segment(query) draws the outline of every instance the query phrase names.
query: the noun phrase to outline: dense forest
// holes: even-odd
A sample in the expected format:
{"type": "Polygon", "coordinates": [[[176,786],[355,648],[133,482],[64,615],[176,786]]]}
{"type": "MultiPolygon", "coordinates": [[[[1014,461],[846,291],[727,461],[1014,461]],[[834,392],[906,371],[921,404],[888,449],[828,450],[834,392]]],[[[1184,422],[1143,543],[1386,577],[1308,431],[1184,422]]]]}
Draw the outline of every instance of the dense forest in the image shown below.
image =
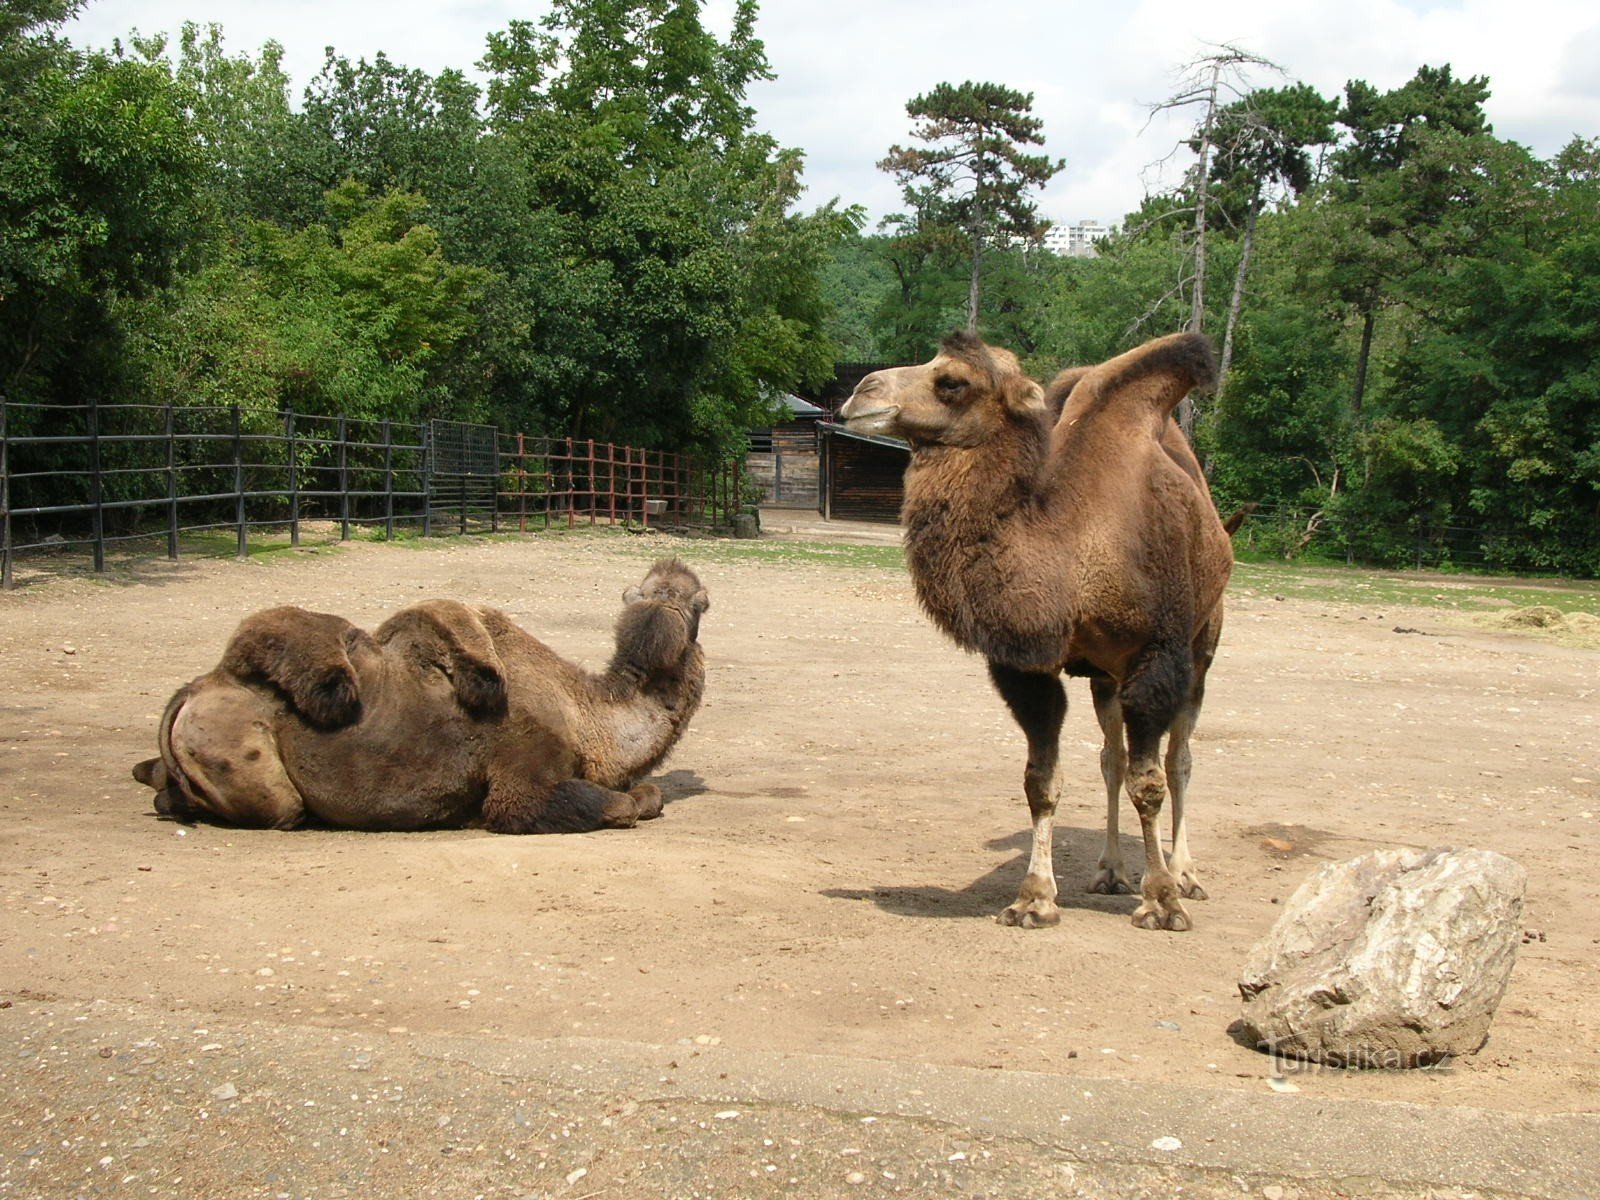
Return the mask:
{"type": "Polygon", "coordinates": [[[1404,563],[1420,529],[1470,527],[1485,565],[1600,576],[1600,139],[1579,137],[1548,161],[1495,136],[1483,112],[1491,82],[1427,64],[1391,92],[1354,79],[1334,98],[1303,85],[1247,87],[1244,59],[1212,60],[1182,186],[1126,215],[1090,259],[1049,254],[1026,195],[1062,166],[1020,151],[1040,139],[1025,97],[994,84],[943,87],[907,105],[927,146],[893,147],[882,165],[905,184],[906,210],[873,229],[847,197],[802,211],[803,153],[759,131],[747,91],[770,74],[753,0],[741,0],[725,37],[703,25],[700,0],[553,0],[548,17],[489,34],[478,76],[328,55],[320,74],[296,90],[276,45],[230,54],[217,27],[187,27],[177,45],[136,37],[107,48],[75,47],[61,33],[75,0],[10,0],[0,19],[0,388],[20,405],[110,400],[414,420],[437,416],[666,448],[735,453],[783,392],[824,384],[837,361],[923,361],[948,329],[965,324],[1019,353],[1039,378],[1183,327],[1212,333],[1225,362],[1221,386],[1185,414],[1222,505],[1295,506],[1307,522],[1360,532],[1361,558],[1404,563]]]}

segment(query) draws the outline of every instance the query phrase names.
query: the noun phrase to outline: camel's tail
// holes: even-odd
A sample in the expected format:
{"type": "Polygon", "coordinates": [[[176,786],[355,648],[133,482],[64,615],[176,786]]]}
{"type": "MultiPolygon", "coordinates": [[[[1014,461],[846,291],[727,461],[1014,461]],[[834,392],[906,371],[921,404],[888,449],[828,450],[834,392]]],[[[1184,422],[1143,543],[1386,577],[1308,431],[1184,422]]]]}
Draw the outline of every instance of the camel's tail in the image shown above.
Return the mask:
{"type": "Polygon", "coordinates": [[[1230,539],[1242,525],[1247,517],[1258,507],[1257,502],[1248,502],[1223,521],[1223,526],[1230,539]]]}

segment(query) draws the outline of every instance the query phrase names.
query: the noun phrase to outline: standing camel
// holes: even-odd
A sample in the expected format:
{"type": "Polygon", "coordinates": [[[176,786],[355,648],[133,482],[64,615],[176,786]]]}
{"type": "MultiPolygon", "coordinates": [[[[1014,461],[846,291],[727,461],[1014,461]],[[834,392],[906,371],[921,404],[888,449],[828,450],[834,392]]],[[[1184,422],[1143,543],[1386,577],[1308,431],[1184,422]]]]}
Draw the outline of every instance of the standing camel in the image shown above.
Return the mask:
{"type": "Polygon", "coordinates": [[[1023,784],[1034,827],[1030,861],[1016,900],[999,914],[1003,924],[1033,928],[1059,922],[1052,855],[1059,735],[1068,705],[1061,674],[1087,676],[1104,740],[1100,763],[1107,793],[1106,844],[1090,892],[1132,892],[1119,849],[1116,806],[1124,784],[1140,820],[1146,854],[1135,926],[1178,931],[1193,927],[1183,900],[1205,898],[1188,846],[1184,807],[1191,766],[1189,742],[1220,633],[1232,548],[1194,455],[1170,413],[1192,387],[1209,385],[1216,371],[1209,341],[1194,333],[1158,339],[1098,366],[1062,372],[1047,393],[1023,374],[1015,355],[960,332],[949,337],[930,363],[869,374],[840,411],[852,431],[903,437],[911,447],[903,510],[907,555],[918,598],[935,623],[964,648],[985,655],[992,681],[1025,734],[1029,750],[1023,784]],[[1170,788],[1173,826],[1171,856],[1163,850],[1157,819],[1170,788]]]}

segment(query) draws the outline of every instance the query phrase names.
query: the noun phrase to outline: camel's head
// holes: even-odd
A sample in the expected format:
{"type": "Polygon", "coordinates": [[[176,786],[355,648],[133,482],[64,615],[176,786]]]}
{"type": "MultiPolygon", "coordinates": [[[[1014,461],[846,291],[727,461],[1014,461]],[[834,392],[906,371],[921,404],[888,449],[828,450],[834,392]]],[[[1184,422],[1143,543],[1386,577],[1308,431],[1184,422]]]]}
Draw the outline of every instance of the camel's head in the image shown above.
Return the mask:
{"type": "Polygon", "coordinates": [[[839,413],[853,433],[903,437],[915,447],[925,445],[977,446],[993,439],[1008,422],[1038,421],[1045,411],[1042,388],[1024,374],[1014,353],[987,345],[971,333],[957,332],[945,337],[938,355],[926,364],[881,370],[864,378],[839,413]]]}
{"type": "Polygon", "coordinates": [[[697,640],[700,617],[709,607],[709,599],[696,574],[677,558],[658,559],[639,585],[627,588],[622,597],[626,606],[617,623],[616,665],[624,665],[645,673],[675,667],[697,640]]]}

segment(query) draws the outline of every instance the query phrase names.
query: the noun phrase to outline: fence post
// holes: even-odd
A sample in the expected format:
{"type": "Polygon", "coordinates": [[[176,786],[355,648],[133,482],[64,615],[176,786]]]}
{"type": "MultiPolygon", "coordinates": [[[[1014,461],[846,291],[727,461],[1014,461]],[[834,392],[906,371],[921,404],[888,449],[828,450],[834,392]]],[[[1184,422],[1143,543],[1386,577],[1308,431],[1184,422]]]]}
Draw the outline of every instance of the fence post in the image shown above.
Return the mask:
{"type": "Polygon", "coordinates": [[[421,484],[423,505],[422,522],[422,531],[424,538],[431,536],[432,516],[432,498],[433,443],[431,422],[423,422],[420,428],[421,454],[421,484]]]}
{"type": "Polygon", "coordinates": [[[0,528],[0,565],[0,588],[8,590],[14,587],[12,560],[12,523],[10,501],[8,402],[4,396],[0,396],[0,528]]]}
{"type": "Polygon", "coordinates": [[[490,488],[491,496],[491,514],[490,521],[491,533],[497,533],[501,482],[501,459],[499,430],[496,426],[492,432],[494,451],[493,471],[490,488]]]}
{"type": "Polygon", "coordinates": [[[616,496],[615,485],[616,463],[615,443],[607,442],[606,447],[608,517],[608,524],[615,525],[616,521],[616,496]]]}
{"type": "Polygon", "coordinates": [[[459,509],[459,534],[464,536],[469,531],[469,494],[467,468],[468,457],[467,435],[463,432],[458,439],[455,467],[457,472],[459,509]]]}
{"type": "Polygon", "coordinates": [[[566,527],[569,531],[578,522],[578,494],[573,489],[573,440],[566,438],[566,527]]]}
{"type": "Polygon", "coordinates": [[[167,556],[172,562],[179,558],[178,527],[178,501],[175,444],[175,419],[173,406],[169,403],[163,405],[166,459],[167,507],[167,556]]]}
{"type": "Polygon", "coordinates": [[[623,473],[624,479],[623,502],[623,522],[625,527],[631,527],[633,515],[632,507],[633,491],[633,478],[632,463],[633,447],[626,444],[623,448],[623,473]]]}
{"type": "Polygon", "coordinates": [[[551,517],[551,507],[555,492],[556,482],[551,459],[551,438],[541,438],[541,459],[543,467],[542,474],[544,489],[541,507],[543,515],[543,529],[547,531],[550,527],[551,517]]]}
{"type": "Polygon", "coordinates": [[[103,573],[105,566],[105,548],[103,502],[103,491],[98,400],[91,400],[88,409],[91,461],[90,465],[93,551],[93,568],[96,573],[103,573]]]}
{"type": "Polygon", "coordinates": [[[237,558],[243,560],[248,556],[246,510],[244,490],[241,420],[240,405],[231,405],[230,410],[231,434],[234,473],[234,484],[237,532],[237,558]]]}
{"type": "Polygon", "coordinates": [[[290,510],[290,527],[291,547],[298,548],[300,541],[300,506],[298,464],[298,450],[295,425],[295,413],[287,410],[284,414],[286,431],[289,472],[288,479],[290,510]]]}
{"type": "Polygon", "coordinates": [[[392,541],[394,537],[394,486],[392,424],[389,419],[383,419],[382,426],[384,446],[385,540],[392,541]]]}
{"type": "Polygon", "coordinates": [[[349,540],[350,510],[348,463],[348,429],[347,418],[342,415],[338,418],[337,435],[339,440],[338,463],[338,483],[340,495],[340,541],[349,540]]]}
{"type": "Polygon", "coordinates": [[[519,532],[526,533],[527,476],[526,465],[526,448],[525,435],[519,431],[516,435],[517,455],[518,502],[519,532]]]}
{"type": "Polygon", "coordinates": [[[596,511],[598,498],[596,476],[596,468],[595,445],[594,439],[587,439],[587,454],[586,467],[588,495],[589,522],[591,526],[595,525],[597,517],[596,511]]]}

